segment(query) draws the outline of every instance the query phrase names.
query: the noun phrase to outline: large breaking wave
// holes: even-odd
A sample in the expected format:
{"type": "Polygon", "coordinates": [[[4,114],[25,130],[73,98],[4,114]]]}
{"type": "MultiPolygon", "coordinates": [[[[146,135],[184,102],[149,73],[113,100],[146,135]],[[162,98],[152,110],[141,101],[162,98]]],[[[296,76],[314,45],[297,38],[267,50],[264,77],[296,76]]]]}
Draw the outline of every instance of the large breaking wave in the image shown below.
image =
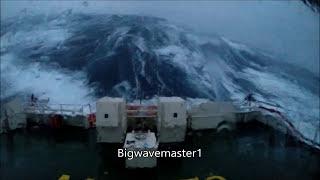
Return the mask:
{"type": "Polygon", "coordinates": [[[125,15],[73,14],[70,10],[60,14],[50,15],[32,15],[7,19],[1,26],[1,99],[18,94],[35,94],[49,97],[54,103],[86,103],[102,96],[122,96],[129,100],[133,100],[139,97],[150,98],[156,95],[171,96],[181,96],[187,98],[204,98],[218,101],[223,100],[241,101],[248,93],[254,93],[258,99],[279,105],[282,110],[307,137],[313,139],[319,123],[319,77],[302,68],[287,64],[277,57],[254,48],[217,36],[203,37],[170,23],[164,19],[142,16],[125,15]]]}

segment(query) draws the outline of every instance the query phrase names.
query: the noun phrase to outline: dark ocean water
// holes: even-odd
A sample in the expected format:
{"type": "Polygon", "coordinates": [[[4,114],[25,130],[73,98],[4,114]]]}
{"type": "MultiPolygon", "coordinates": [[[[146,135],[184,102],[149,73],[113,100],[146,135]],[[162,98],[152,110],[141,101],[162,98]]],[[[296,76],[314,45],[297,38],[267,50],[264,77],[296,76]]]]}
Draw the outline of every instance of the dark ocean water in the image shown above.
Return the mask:
{"type": "Polygon", "coordinates": [[[202,149],[202,158],[168,159],[158,159],[158,167],[153,169],[135,170],[129,170],[124,168],[124,160],[117,157],[117,148],[121,148],[122,144],[114,145],[100,144],[96,144],[95,139],[95,130],[63,130],[59,131],[45,130],[36,130],[0,135],[1,144],[0,148],[1,154],[0,179],[6,180],[31,179],[56,179],[63,174],[69,174],[72,179],[83,179],[90,177],[97,179],[162,179],[164,180],[189,178],[197,176],[201,179],[211,175],[218,175],[223,176],[227,179],[257,179],[261,180],[266,179],[302,179],[306,180],[311,179],[318,179],[320,176],[320,152],[316,152],[291,142],[289,144],[284,135],[258,125],[250,127],[242,127],[236,131],[224,134],[218,134],[212,131],[200,132],[194,132],[188,136],[186,142],[182,144],[168,145],[161,145],[160,149],[181,150],[181,149],[194,150],[200,148],[202,149]]]}

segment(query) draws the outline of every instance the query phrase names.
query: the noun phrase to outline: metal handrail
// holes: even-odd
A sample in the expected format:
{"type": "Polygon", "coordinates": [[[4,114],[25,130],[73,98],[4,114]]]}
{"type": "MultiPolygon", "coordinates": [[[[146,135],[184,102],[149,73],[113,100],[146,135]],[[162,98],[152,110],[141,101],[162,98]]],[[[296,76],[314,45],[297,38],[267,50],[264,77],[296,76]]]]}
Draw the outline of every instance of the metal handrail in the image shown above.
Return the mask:
{"type": "MultiPolygon", "coordinates": [[[[89,105],[81,105],[63,104],[55,104],[43,103],[39,103],[25,102],[23,105],[23,109],[26,111],[39,112],[48,113],[63,114],[66,112],[79,113],[83,115],[84,115],[84,107],[89,105]]],[[[89,108],[90,113],[91,112],[91,108],[89,108]]]]}

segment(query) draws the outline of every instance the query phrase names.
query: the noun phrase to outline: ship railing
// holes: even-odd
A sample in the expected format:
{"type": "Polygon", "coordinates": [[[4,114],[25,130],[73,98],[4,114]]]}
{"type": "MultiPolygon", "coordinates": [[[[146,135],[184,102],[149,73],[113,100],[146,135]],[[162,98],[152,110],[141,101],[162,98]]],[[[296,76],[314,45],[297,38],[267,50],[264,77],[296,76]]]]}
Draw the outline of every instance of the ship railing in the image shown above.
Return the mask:
{"type": "Polygon", "coordinates": [[[148,117],[153,118],[157,117],[158,111],[158,107],[154,105],[126,105],[126,113],[127,117],[131,118],[148,117]]]}
{"type": "Polygon", "coordinates": [[[44,114],[52,114],[71,115],[83,115],[90,114],[91,112],[91,105],[89,104],[84,105],[74,104],[54,104],[50,103],[32,102],[25,102],[23,105],[24,110],[29,113],[44,114]]]}

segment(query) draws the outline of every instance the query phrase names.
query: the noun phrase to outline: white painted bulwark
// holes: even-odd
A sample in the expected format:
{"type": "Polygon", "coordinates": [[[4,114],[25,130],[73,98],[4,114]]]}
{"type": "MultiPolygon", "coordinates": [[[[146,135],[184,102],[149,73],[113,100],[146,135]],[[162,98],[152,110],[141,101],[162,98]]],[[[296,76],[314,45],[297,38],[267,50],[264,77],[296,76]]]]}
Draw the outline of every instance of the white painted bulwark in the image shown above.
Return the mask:
{"type": "Polygon", "coordinates": [[[159,118],[161,122],[160,131],[160,142],[180,142],[184,141],[187,125],[186,104],[184,100],[182,98],[178,97],[160,97],[158,106],[159,108],[159,118]]]}
{"type": "Polygon", "coordinates": [[[236,110],[233,104],[228,102],[207,102],[199,105],[200,106],[192,107],[189,111],[188,109],[188,114],[192,117],[191,122],[191,127],[193,130],[210,129],[218,128],[219,124],[224,123],[233,124],[237,121],[235,113],[236,113],[236,110]]]}
{"type": "Polygon", "coordinates": [[[25,128],[27,123],[26,122],[26,115],[24,112],[22,105],[22,99],[18,97],[4,104],[1,104],[0,124],[0,133],[6,132],[6,131],[10,130],[14,130],[20,128],[25,128]]]}

